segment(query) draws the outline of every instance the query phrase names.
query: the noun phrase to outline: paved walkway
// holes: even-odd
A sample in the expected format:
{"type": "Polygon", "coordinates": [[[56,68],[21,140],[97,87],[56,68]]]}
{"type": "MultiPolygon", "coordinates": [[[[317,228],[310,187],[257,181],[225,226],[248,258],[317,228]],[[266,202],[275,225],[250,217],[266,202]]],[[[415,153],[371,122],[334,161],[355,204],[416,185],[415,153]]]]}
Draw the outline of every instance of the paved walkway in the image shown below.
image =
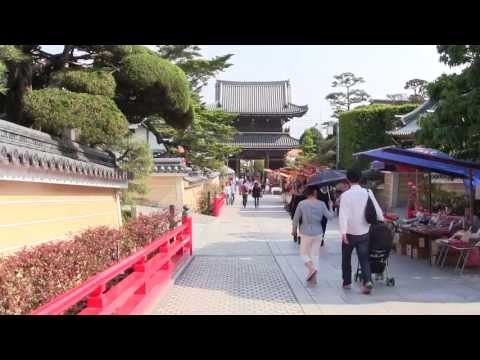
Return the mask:
{"type": "Polygon", "coordinates": [[[290,218],[284,210],[279,196],[266,195],[261,201],[261,207],[255,210],[251,200],[247,209],[243,209],[238,198],[234,207],[225,207],[219,219],[194,214],[194,258],[177,279],[174,285],[154,308],[153,314],[462,314],[480,314],[480,274],[470,272],[461,277],[449,270],[440,270],[430,266],[424,261],[393,255],[391,259],[391,273],[396,279],[396,287],[387,287],[381,282],[376,283],[371,296],[361,295],[359,286],[354,286],[351,291],[341,289],[340,244],[336,219],[330,222],[327,228],[326,243],[321,252],[317,286],[308,286],[304,280],[306,271],[298,253],[298,247],[290,237],[291,225],[290,218]]]}

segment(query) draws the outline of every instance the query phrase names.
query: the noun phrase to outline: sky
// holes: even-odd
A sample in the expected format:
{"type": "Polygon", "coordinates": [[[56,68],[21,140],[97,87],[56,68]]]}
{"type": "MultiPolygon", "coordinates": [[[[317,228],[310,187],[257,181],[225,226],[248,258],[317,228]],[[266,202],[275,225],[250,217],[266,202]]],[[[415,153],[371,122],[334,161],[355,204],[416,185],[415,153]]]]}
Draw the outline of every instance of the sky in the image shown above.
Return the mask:
{"type": "MultiPolygon", "coordinates": [[[[385,99],[387,94],[402,93],[410,94],[404,87],[406,81],[417,77],[431,82],[443,73],[459,72],[459,69],[452,69],[438,61],[439,57],[435,45],[265,45],[200,45],[202,55],[208,58],[220,55],[233,54],[231,61],[233,65],[222,73],[216,79],[242,81],[261,81],[290,80],[292,97],[292,102],[298,105],[309,105],[309,111],[302,118],[296,118],[289,123],[290,133],[293,137],[299,138],[303,131],[308,128],[329,120],[332,113],[330,105],[325,99],[326,94],[337,90],[331,87],[333,76],[345,72],[351,72],[364,78],[365,82],[359,86],[374,98],[385,99]]],[[[215,78],[201,91],[206,103],[213,103],[215,94],[214,86],[215,78]]],[[[46,47],[53,52],[63,47],[51,45],[46,47]]]]}

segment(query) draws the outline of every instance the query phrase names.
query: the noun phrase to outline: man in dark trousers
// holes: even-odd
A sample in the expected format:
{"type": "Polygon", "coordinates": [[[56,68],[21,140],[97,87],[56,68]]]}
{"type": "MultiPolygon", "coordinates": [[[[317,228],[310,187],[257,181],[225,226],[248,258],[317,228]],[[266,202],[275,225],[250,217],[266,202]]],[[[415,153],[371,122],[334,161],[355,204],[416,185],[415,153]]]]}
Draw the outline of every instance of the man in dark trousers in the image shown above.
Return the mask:
{"type": "Polygon", "coordinates": [[[340,232],[342,239],[342,266],[343,288],[350,289],[352,280],[351,257],[354,248],[355,249],[360,263],[363,280],[363,287],[362,292],[369,295],[373,287],[369,259],[369,235],[370,225],[367,221],[365,215],[365,210],[369,196],[375,208],[378,220],[383,222],[383,212],[371,191],[361,187],[359,183],[361,179],[361,172],[355,169],[347,170],[347,178],[351,185],[350,189],[344,192],[341,196],[340,201],[339,222],[340,232]]]}

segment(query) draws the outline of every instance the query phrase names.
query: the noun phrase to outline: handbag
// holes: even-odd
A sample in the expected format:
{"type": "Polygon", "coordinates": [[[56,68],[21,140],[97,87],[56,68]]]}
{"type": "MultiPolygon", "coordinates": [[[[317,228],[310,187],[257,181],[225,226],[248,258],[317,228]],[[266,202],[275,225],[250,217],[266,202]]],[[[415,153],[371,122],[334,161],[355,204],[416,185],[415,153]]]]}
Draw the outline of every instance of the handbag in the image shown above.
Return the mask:
{"type": "Polygon", "coordinates": [[[367,202],[365,209],[365,218],[368,224],[376,224],[377,222],[377,213],[369,192],[370,191],[366,190],[367,192],[368,197],[367,202]]]}

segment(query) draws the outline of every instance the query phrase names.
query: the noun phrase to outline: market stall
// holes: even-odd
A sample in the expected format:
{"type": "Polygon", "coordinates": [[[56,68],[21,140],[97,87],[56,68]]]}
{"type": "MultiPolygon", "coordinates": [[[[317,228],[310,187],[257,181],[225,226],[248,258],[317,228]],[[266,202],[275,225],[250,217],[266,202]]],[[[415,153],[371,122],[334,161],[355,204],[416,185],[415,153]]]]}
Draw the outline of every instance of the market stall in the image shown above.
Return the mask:
{"type": "MultiPolygon", "coordinates": [[[[455,159],[436,150],[420,147],[405,149],[393,147],[386,147],[358,153],[353,155],[381,162],[386,167],[395,171],[420,171],[428,175],[428,205],[427,210],[418,208],[412,219],[404,220],[398,223],[399,238],[397,244],[397,250],[404,255],[416,258],[427,258],[431,265],[434,261],[433,242],[440,238],[448,238],[459,230],[468,230],[475,226],[474,215],[475,186],[480,184],[480,164],[455,159]],[[468,204],[464,214],[455,214],[458,216],[452,216],[445,211],[433,212],[431,188],[432,173],[444,174],[453,178],[460,178],[464,180],[466,197],[468,197],[468,204]]],[[[412,184],[412,190],[418,191],[418,186],[412,184]]],[[[480,265],[477,260],[476,264],[471,263],[466,265],[480,265]]],[[[473,256],[469,259],[474,259],[479,257],[473,256]]],[[[478,253],[478,247],[474,253],[478,253]]],[[[417,196],[412,194],[412,198],[417,196]]]]}

